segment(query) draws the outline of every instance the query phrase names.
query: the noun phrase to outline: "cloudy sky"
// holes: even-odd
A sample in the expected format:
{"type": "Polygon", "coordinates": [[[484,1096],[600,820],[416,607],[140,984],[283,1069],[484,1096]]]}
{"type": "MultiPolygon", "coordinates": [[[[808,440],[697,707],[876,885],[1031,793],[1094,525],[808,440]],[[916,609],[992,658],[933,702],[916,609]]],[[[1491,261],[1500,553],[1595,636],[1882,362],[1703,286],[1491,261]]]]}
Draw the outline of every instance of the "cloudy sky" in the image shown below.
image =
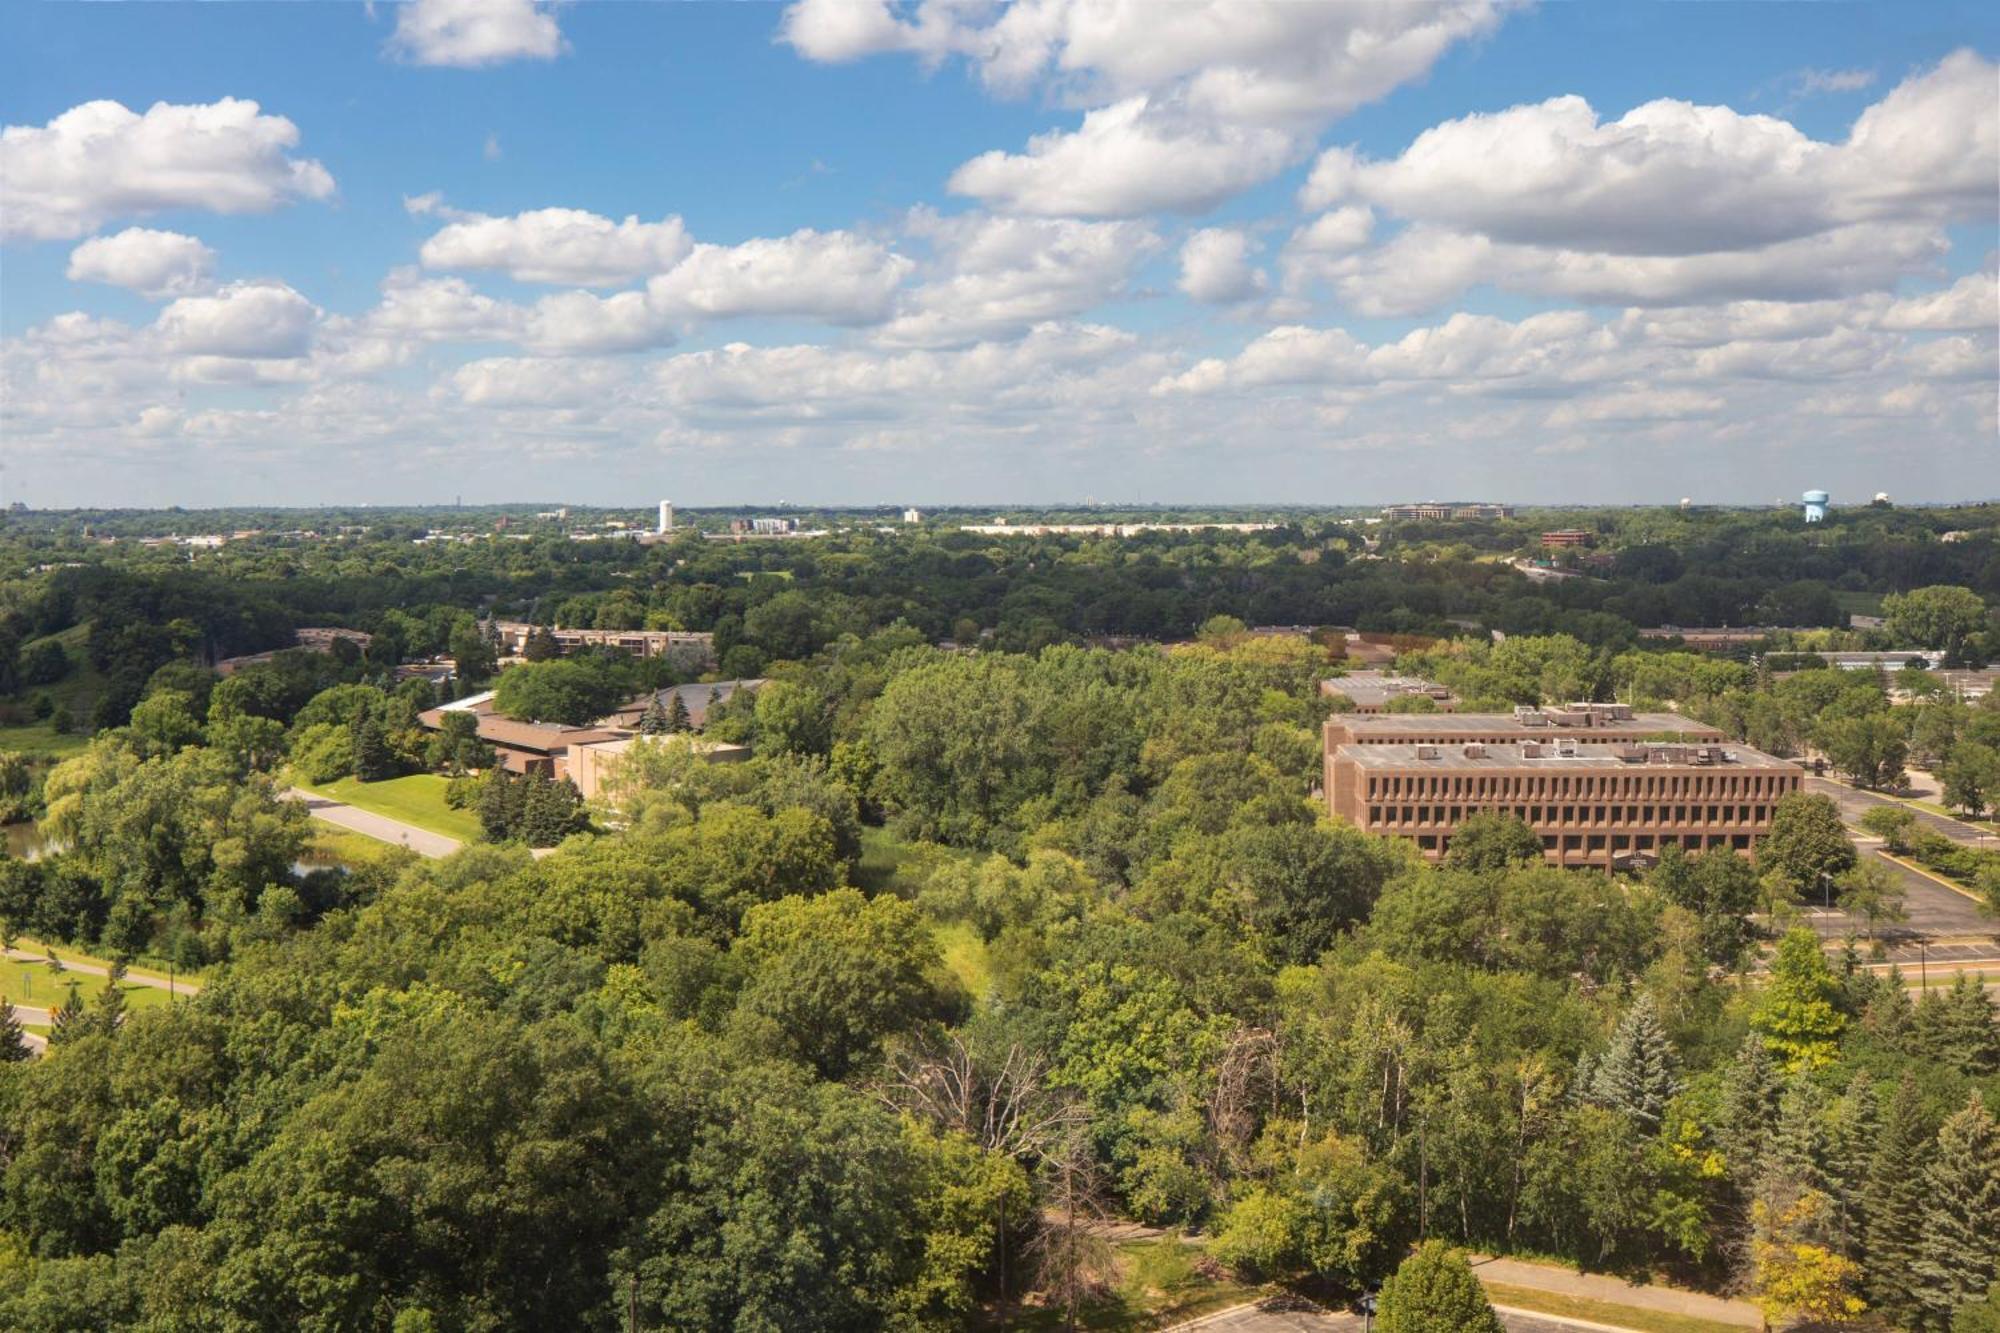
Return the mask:
{"type": "Polygon", "coordinates": [[[0,453],[7,496],[39,505],[537,499],[591,503],[1183,501],[1764,501],[1817,485],[1853,499],[1996,496],[1996,218],[2000,216],[2000,11],[1984,4],[1624,4],[1385,0],[814,0],[769,4],[409,0],[408,4],[13,4],[0,9],[0,453]]]}

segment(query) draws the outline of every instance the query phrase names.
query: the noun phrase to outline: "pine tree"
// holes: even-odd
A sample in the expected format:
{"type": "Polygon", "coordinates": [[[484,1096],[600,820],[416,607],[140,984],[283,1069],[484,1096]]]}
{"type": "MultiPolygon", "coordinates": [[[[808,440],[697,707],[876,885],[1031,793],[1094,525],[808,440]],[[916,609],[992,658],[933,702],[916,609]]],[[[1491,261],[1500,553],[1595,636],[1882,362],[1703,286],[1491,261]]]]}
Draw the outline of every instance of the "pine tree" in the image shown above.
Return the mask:
{"type": "Polygon", "coordinates": [[[1606,1051],[1589,1076],[1588,1099],[1609,1108],[1625,1112],[1642,1129],[1650,1133],[1660,1126],[1668,1103],[1678,1090],[1672,1049],[1650,997],[1642,994],[1619,1024],[1606,1051]]]}
{"type": "Polygon", "coordinates": [[[67,997],[62,1005],[52,1011],[50,1029],[47,1039],[51,1047],[62,1044],[81,1034],[84,1029],[85,1011],[79,992],[79,983],[73,979],[69,982],[67,997]]]}
{"type": "MultiPolygon", "coordinates": [[[[1796,1200],[1809,1192],[1832,1202],[1835,1184],[1830,1167],[1832,1152],[1827,1114],[1829,1098],[1817,1084],[1802,1079],[1783,1091],[1775,1130],[1769,1142],[1757,1188],[1758,1199],[1767,1204],[1775,1215],[1787,1212],[1796,1200]]],[[[1818,1243],[1831,1239],[1835,1221],[1831,1206],[1815,1211],[1815,1223],[1827,1230],[1806,1238],[1818,1243]]]]}
{"type": "Polygon", "coordinates": [[[127,1005],[121,983],[127,971],[123,960],[114,960],[108,972],[92,1016],[92,1029],[108,1035],[115,1035],[124,1022],[127,1005]]]}
{"type": "Polygon", "coordinates": [[[675,691],[669,710],[666,730],[670,733],[677,734],[688,732],[693,728],[689,710],[684,696],[681,692],[675,691]]]}
{"type": "Polygon", "coordinates": [[[649,701],[640,719],[638,728],[641,733],[647,735],[659,735],[667,733],[670,729],[668,712],[662,705],[659,695],[655,693],[649,701]]]}
{"type": "Polygon", "coordinates": [[[477,812],[483,835],[490,842],[503,842],[517,836],[521,810],[521,784],[504,769],[495,767],[482,782],[477,805],[477,812]]]}
{"type": "Polygon", "coordinates": [[[2000,1189],[2000,1130],[1976,1090],[1965,1108],[1947,1119],[1937,1135],[1934,1157],[1924,1172],[1924,1214],[1917,1256],[1912,1268],[1913,1295],[1929,1321],[1942,1328],[1960,1306],[1976,1300],[2000,1272],[2000,1189]]]}
{"type": "Polygon", "coordinates": [[[525,782],[517,834],[532,847],[547,847],[555,845],[563,836],[563,812],[552,781],[547,774],[537,770],[525,782]]]}
{"type": "Polygon", "coordinates": [[[374,717],[363,714],[356,717],[350,727],[355,778],[364,782],[376,781],[395,776],[396,765],[395,756],[388,744],[381,725],[374,717]]]}
{"type": "Polygon", "coordinates": [[[4,996],[0,996],[0,1063],[18,1063],[32,1058],[33,1051],[26,1041],[24,1029],[15,1014],[10,1001],[4,996]]]}
{"type": "Polygon", "coordinates": [[[1866,1232],[1867,1185],[1874,1149],[1880,1134],[1880,1108],[1873,1081],[1868,1074],[1857,1074],[1832,1108],[1827,1122],[1829,1131],[1827,1173],[1834,1209],[1833,1223],[1837,1234],[1837,1250],[1848,1257],[1860,1257],[1866,1232]]]}
{"type": "Polygon", "coordinates": [[[1428,1241],[1406,1260],[1382,1286],[1377,1324],[1382,1333],[1503,1333],[1503,1326],[1462,1253],[1441,1241],[1428,1241]]]}
{"type": "Polygon", "coordinates": [[[1738,1186],[1747,1189],[1760,1173],[1777,1113],[1782,1086],[1765,1041],[1754,1034],[1747,1037],[1734,1064],[1723,1078],[1721,1120],[1718,1136],[1738,1186]]]}
{"type": "Polygon", "coordinates": [[[2000,1030],[1996,1030],[1993,1005],[1980,981],[1960,971],[1948,991],[1927,991],[1917,1008],[1916,1025],[1917,1040],[1924,1057],[1971,1076],[1985,1076],[2000,1068],[2000,1030]]]}
{"type": "Polygon", "coordinates": [[[522,656],[527,662],[536,663],[547,661],[560,656],[560,647],[548,627],[535,627],[527,636],[522,647],[522,656]]]}
{"type": "Polygon", "coordinates": [[[1878,1138],[1865,1189],[1867,1223],[1865,1255],[1866,1291],[1871,1304],[1899,1326],[1907,1326],[1919,1310],[1913,1290],[1913,1269],[1922,1232],[1925,1189],[1924,1174],[1935,1138],[1924,1113],[1923,1100],[1914,1075],[1906,1070],[1890,1101],[1878,1138]]]}

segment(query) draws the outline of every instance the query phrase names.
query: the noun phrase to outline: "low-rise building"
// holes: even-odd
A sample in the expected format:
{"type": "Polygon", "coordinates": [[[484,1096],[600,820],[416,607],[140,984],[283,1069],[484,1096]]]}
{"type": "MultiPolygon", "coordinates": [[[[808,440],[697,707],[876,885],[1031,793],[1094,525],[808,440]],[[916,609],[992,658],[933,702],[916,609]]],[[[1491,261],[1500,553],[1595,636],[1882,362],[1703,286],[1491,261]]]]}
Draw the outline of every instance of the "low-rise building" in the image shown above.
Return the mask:
{"type": "Polygon", "coordinates": [[[1612,703],[1576,703],[1565,706],[1518,707],[1511,713],[1387,713],[1331,715],[1324,726],[1324,742],[1328,754],[1341,745],[1410,744],[1453,745],[1476,743],[1498,744],[1543,741],[1634,742],[1656,740],[1707,743],[1723,741],[1725,735],[1715,727],[1673,712],[1636,712],[1627,705],[1612,703]]]}
{"type": "Polygon", "coordinates": [[[1592,546],[1596,540],[1596,533],[1582,529],[1558,529],[1542,532],[1541,537],[1541,545],[1546,548],[1575,548],[1592,546]]]}
{"type": "MultiPolygon", "coordinates": [[[[549,629],[560,654],[565,656],[585,647],[616,649],[638,657],[662,657],[675,650],[683,650],[703,661],[713,660],[713,635],[709,632],[685,631],[588,629],[553,626],[549,629]]],[[[539,627],[523,622],[496,622],[491,626],[499,639],[499,652],[502,657],[521,656],[530,634],[539,627]]]]}
{"type": "Polygon", "coordinates": [[[1339,677],[1322,680],[1319,688],[1323,696],[1346,699],[1356,714],[1378,714],[1400,699],[1423,698],[1430,699],[1437,709],[1448,712],[1459,702],[1447,687],[1415,676],[1400,675],[1376,670],[1360,670],[1339,677]]]}
{"type": "Polygon", "coordinates": [[[712,704],[725,702],[741,690],[753,691],[765,683],[764,678],[755,678],[680,685],[638,695],[598,722],[599,726],[637,730],[649,706],[656,697],[662,708],[670,712],[677,696],[686,708],[690,725],[697,730],[706,726],[708,710],[712,704]]]}
{"type": "MultiPolygon", "coordinates": [[[[670,738],[625,735],[610,739],[582,743],[572,746],[567,753],[566,774],[586,800],[601,796],[618,763],[637,745],[668,743],[670,738]]],[[[686,744],[709,763],[729,763],[745,761],[751,757],[751,749],[746,746],[715,741],[696,736],[671,737],[674,743],[686,744]]]]}
{"type": "Polygon", "coordinates": [[[1769,830],[1777,801],[1801,787],[1803,772],[1794,764],[1736,744],[1617,743],[1554,741],[1343,744],[1327,753],[1327,809],[1366,832],[1412,839],[1427,858],[1443,856],[1457,827],[1474,814],[1506,812],[1526,822],[1541,837],[1546,858],[1555,865],[1613,867],[1649,858],[1669,844],[1696,851],[1720,846],[1751,853],[1769,830]]]}

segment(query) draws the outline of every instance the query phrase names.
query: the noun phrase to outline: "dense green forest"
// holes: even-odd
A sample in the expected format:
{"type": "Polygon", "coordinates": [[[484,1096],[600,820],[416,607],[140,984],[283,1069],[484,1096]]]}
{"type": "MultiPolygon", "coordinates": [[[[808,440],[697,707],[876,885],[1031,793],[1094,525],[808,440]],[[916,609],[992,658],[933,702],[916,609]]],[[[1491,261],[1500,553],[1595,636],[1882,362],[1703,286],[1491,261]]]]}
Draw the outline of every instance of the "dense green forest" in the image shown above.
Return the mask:
{"type": "MultiPolygon", "coordinates": [[[[25,1330],[945,1329],[1098,1314],[1136,1288],[1257,1283],[1492,1320],[1456,1249],[1528,1256],[1755,1298],[1775,1320],[1965,1333],[2000,1320],[2000,1027],[1980,981],[1869,965],[1897,903],[1822,796],[1789,797],[1761,857],[1671,853],[1639,876],[1551,869],[1512,819],[1479,820],[1438,864],[1324,814],[1318,681],[1347,667],[1335,625],[1370,633],[1478,708],[1598,698],[1681,709],[1773,753],[1821,759],[1862,787],[1895,789],[1907,768],[1937,774],[1942,802],[1973,818],[2000,804],[2000,695],[1964,702],[1933,671],[1842,672],[1782,656],[1807,647],[1928,648],[1958,667],[2000,659],[2000,509],[1838,511],[1824,526],[1769,511],[1546,511],[1491,523],[1369,524],[1358,513],[1176,514],[1279,523],[1268,531],[978,537],[939,515],[891,532],[877,513],[815,515],[836,530],[811,542],[577,541],[516,511],[11,515],[0,545],[0,803],[38,824],[39,858],[0,860],[0,921],[42,1003],[66,994],[34,1059],[17,1018],[0,1017],[0,1327],[25,1330]],[[666,717],[589,806],[562,782],[504,778],[469,727],[423,728],[421,710],[496,681],[515,715],[583,722],[632,694],[705,675],[767,682],[709,706],[701,739],[747,745],[747,763],[714,764],[666,717]],[[483,837],[444,859],[329,845],[287,785],[422,780],[477,816],[483,837]],[[712,631],[707,665],[598,652],[500,666],[485,621],[712,631]],[[194,971],[200,994],[133,1006],[116,978],[56,969],[79,949],[120,968],[194,971]],[[1704,655],[1636,632],[1659,624],[1783,626],[1760,654],[1704,655]],[[1531,579],[1543,527],[1599,534],[1573,578],[1531,579]],[[1868,933],[1825,943],[1799,908],[1828,882],[1868,933]],[[296,627],[368,630],[367,648],[288,649],[296,627]],[[266,533],[195,551],[134,540],[254,528],[266,533]],[[1104,1241],[1103,1217],[1162,1229],[1143,1253],[1104,1241]],[[444,689],[393,668],[441,654],[457,663],[444,689]],[[218,678],[218,659],[279,650],[218,678]]],[[[1881,820],[1887,841],[2000,908],[2000,861],[1912,822],[1881,820]]]]}

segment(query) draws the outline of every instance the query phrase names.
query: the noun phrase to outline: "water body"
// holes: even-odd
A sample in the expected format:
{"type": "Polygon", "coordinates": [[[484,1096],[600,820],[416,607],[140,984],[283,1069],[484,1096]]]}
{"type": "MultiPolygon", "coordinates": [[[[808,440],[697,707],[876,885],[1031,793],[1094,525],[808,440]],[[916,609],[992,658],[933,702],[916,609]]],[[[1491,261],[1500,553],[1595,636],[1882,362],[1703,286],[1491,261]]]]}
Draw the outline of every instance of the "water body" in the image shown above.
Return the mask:
{"type": "Polygon", "coordinates": [[[7,854],[11,857],[26,860],[36,860],[48,846],[34,822],[5,824],[0,829],[4,829],[7,854]]]}

